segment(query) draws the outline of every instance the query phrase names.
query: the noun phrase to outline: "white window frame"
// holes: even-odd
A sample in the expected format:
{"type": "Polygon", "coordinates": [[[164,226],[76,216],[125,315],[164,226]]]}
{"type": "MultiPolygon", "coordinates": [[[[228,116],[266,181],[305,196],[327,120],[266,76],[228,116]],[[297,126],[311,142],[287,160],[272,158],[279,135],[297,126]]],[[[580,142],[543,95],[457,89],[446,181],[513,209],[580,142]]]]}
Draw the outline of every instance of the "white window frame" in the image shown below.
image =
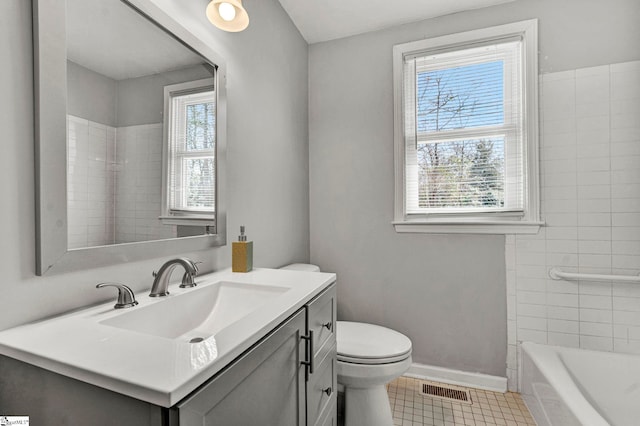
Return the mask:
{"type": "MultiPolygon", "coordinates": [[[[218,140],[218,117],[217,113],[218,105],[217,91],[215,89],[215,79],[211,78],[164,86],[164,128],[162,192],[162,210],[159,218],[164,224],[171,225],[200,226],[208,226],[208,233],[216,233],[216,214],[218,202],[217,154],[218,140]],[[174,208],[171,204],[171,180],[172,168],[176,165],[175,157],[182,158],[197,158],[202,156],[203,151],[191,153],[181,152],[172,154],[172,135],[183,127],[182,123],[173,123],[172,102],[174,97],[189,94],[196,94],[213,91],[216,105],[216,140],[214,148],[211,152],[214,156],[216,179],[216,188],[214,188],[214,211],[184,210],[174,208]]],[[[177,175],[182,175],[178,170],[177,175]]],[[[187,102],[187,104],[195,102],[187,102]]]]}
{"type": "MultiPolygon", "coordinates": [[[[394,133],[395,191],[394,226],[397,233],[458,233],[513,234],[520,233],[535,234],[543,224],[540,219],[538,139],[538,96],[537,19],[520,22],[395,45],[393,49],[394,107],[394,133]],[[515,214],[508,212],[475,212],[409,213],[407,207],[405,177],[407,172],[404,106],[404,58],[410,56],[432,51],[465,49],[479,45],[511,39],[518,36],[523,40],[522,65],[524,94],[523,95],[523,177],[524,181],[523,196],[524,211],[515,214]]],[[[459,131],[451,131],[452,136],[459,131]]]]}

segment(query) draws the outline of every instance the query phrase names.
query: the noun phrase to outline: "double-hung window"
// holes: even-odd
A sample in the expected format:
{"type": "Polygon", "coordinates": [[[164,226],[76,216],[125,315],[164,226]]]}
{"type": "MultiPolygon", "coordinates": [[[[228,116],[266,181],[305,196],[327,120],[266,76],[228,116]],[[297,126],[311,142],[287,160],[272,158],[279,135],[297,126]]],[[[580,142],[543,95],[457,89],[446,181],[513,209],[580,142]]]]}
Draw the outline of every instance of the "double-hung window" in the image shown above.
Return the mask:
{"type": "Polygon", "coordinates": [[[205,79],[165,87],[165,113],[168,118],[165,129],[165,147],[164,206],[164,210],[161,217],[165,223],[183,225],[205,225],[212,232],[215,225],[216,196],[216,94],[213,79],[205,79]]]}
{"type": "Polygon", "coordinates": [[[539,224],[537,154],[537,22],[533,20],[394,46],[396,182],[395,228],[399,232],[459,232],[492,233],[537,232],[539,224]]]}

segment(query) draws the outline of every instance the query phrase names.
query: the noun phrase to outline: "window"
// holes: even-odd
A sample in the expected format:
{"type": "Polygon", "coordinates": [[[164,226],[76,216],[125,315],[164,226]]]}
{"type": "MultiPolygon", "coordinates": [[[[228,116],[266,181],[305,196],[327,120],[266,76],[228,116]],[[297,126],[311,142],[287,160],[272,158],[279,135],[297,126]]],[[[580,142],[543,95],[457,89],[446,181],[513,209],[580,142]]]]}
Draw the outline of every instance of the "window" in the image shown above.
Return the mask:
{"type": "Polygon", "coordinates": [[[165,173],[163,194],[165,198],[164,207],[161,217],[166,224],[198,225],[215,226],[216,196],[216,96],[212,78],[185,83],[165,87],[165,114],[168,119],[165,128],[165,173]]]}
{"type": "Polygon", "coordinates": [[[394,46],[396,181],[395,229],[399,232],[459,232],[490,233],[537,232],[539,225],[537,154],[537,22],[533,20],[394,46]]]}

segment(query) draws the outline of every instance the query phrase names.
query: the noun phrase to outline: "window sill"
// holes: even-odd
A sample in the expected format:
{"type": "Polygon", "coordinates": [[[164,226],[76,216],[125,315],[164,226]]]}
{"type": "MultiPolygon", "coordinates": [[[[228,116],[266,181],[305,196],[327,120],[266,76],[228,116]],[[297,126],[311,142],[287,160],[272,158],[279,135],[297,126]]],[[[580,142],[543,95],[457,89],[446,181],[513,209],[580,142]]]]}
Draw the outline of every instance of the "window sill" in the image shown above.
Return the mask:
{"type": "Polygon", "coordinates": [[[425,233],[448,234],[456,233],[465,234],[537,234],[541,226],[544,226],[544,222],[534,221],[463,221],[441,220],[417,220],[415,221],[396,221],[392,222],[397,233],[425,233]]]}
{"type": "Polygon", "coordinates": [[[179,216],[160,216],[159,218],[163,224],[168,225],[195,226],[215,226],[215,219],[210,217],[186,216],[183,217],[179,216]]]}

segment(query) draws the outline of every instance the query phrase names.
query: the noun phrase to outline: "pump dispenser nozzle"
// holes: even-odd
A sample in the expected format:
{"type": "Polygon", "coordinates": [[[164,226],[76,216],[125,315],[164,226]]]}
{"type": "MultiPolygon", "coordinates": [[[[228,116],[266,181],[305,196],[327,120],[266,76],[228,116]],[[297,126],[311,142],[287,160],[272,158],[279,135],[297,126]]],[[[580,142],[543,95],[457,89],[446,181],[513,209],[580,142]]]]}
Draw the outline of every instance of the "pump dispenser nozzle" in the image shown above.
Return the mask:
{"type": "Polygon", "coordinates": [[[238,241],[247,241],[247,238],[245,234],[245,227],[246,226],[242,225],[240,227],[240,234],[238,238],[238,241]]]}

